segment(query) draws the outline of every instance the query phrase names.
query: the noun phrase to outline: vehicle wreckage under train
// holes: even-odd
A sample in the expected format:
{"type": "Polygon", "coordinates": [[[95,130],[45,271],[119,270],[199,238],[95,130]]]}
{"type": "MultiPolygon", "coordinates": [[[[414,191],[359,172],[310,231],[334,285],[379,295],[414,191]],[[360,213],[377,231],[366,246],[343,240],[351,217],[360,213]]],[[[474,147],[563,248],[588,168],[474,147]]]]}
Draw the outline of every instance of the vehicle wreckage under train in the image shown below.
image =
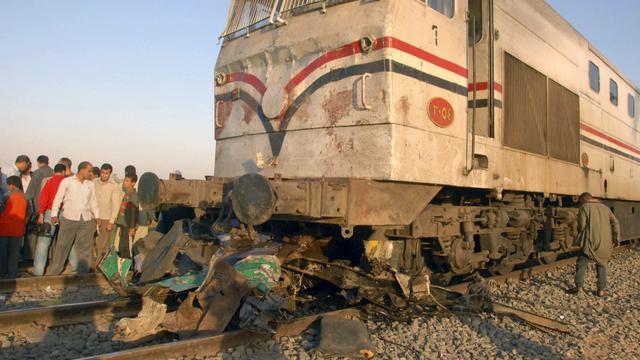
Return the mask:
{"type": "Polygon", "coordinates": [[[390,0],[368,1],[330,0],[233,0],[215,73],[215,127],[216,149],[215,176],[206,180],[162,180],[150,173],[140,177],[140,197],[145,206],[164,208],[182,206],[197,209],[197,221],[216,245],[233,230],[236,239],[258,243],[263,237],[313,253],[281,264],[287,271],[329,281],[342,288],[387,286],[391,280],[407,296],[425,280],[447,283],[455,275],[467,275],[483,268],[501,274],[531,259],[552,263],[559,255],[577,250],[577,196],[587,190],[610,206],[620,221],[623,241],[640,238],[640,192],[633,178],[640,176],[637,108],[640,91],[546,3],[503,0],[390,0]],[[600,76],[610,79],[610,92],[600,91],[600,76]]]}

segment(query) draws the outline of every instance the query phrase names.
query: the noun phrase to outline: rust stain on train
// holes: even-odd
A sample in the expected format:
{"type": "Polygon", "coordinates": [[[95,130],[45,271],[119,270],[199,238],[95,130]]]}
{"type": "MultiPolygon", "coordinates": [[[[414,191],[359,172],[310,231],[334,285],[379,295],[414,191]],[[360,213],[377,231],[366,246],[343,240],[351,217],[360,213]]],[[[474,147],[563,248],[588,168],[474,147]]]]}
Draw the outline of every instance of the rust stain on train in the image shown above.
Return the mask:
{"type": "Polygon", "coordinates": [[[242,103],[241,107],[243,112],[243,116],[242,121],[247,124],[251,124],[250,123],[254,116],[255,112],[250,106],[245,103],[242,103]]]}
{"type": "Polygon", "coordinates": [[[338,153],[342,153],[346,150],[353,150],[354,148],[354,142],[353,138],[343,139],[341,139],[336,136],[335,138],[334,136],[336,147],[338,153]]]}
{"type": "Polygon", "coordinates": [[[222,101],[217,103],[216,114],[217,115],[215,121],[216,122],[215,137],[217,139],[219,138],[232,111],[233,107],[233,102],[222,101]]]}
{"type": "Polygon", "coordinates": [[[398,110],[399,108],[401,115],[402,113],[403,122],[407,123],[408,119],[408,115],[411,105],[409,101],[408,95],[404,95],[399,99],[398,104],[398,110]]]}
{"type": "Polygon", "coordinates": [[[332,91],[322,104],[322,106],[327,116],[328,120],[330,126],[334,127],[338,121],[345,117],[349,115],[352,107],[352,90],[342,90],[344,91],[334,92],[332,91]]]}

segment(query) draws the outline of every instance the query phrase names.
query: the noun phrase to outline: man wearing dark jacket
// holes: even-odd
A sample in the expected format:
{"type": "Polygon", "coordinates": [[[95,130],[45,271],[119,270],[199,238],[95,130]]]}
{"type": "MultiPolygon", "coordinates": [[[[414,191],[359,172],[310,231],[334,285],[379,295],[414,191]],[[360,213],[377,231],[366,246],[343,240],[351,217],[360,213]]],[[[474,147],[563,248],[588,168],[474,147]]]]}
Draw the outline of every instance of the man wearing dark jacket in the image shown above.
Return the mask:
{"type": "Polygon", "coordinates": [[[37,159],[37,163],[38,169],[33,172],[31,176],[31,180],[28,187],[25,192],[25,195],[36,207],[39,203],[39,197],[42,186],[43,180],[52,176],[53,176],[54,171],[49,165],[49,158],[44,155],[40,155],[37,159]]]}
{"type": "Polygon", "coordinates": [[[619,244],[620,238],[620,227],[617,219],[608,207],[592,197],[591,193],[583,193],[580,197],[581,206],[579,211],[578,222],[579,238],[582,249],[582,254],[578,257],[575,279],[576,287],[574,291],[578,294],[583,294],[584,277],[590,260],[597,263],[597,296],[602,297],[607,295],[606,291],[607,275],[607,266],[608,262],[611,257],[614,244],[619,244]]]}
{"type": "MultiPolygon", "coordinates": [[[[49,178],[54,174],[53,170],[49,165],[49,158],[43,154],[37,157],[37,169],[31,173],[31,179],[25,192],[25,196],[33,209],[37,209],[39,205],[39,198],[42,187],[43,180],[49,178]]],[[[37,235],[35,232],[35,223],[38,218],[27,219],[28,227],[30,230],[25,238],[24,252],[25,258],[34,258],[35,254],[37,239],[37,235]]]]}

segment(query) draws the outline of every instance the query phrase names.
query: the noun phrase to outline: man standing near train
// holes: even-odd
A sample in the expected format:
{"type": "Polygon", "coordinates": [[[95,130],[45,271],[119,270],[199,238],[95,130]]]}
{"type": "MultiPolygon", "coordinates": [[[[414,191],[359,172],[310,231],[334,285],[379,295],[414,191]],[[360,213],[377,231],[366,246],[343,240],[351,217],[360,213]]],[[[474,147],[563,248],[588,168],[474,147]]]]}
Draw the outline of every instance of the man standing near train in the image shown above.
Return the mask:
{"type": "Polygon", "coordinates": [[[590,260],[596,262],[597,266],[597,296],[602,297],[608,296],[606,290],[607,276],[607,266],[608,262],[611,257],[614,244],[617,246],[620,240],[620,228],[618,220],[609,208],[598,200],[594,199],[590,193],[583,193],[580,197],[581,206],[579,211],[578,220],[579,239],[582,249],[582,254],[578,257],[575,278],[576,287],[573,291],[579,295],[584,293],[583,289],[585,274],[590,260]]]}
{"type": "Polygon", "coordinates": [[[89,178],[93,168],[92,164],[86,161],[79,164],[77,174],[66,178],[61,181],[52,206],[51,215],[51,223],[55,225],[60,219],[60,226],[51,264],[46,275],[57,275],[61,274],[72,249],[75,248],[77,259],[76,269],[78,273],[86,273],[90,271],[91,259],[91,251],[93,246],[96,229],[96,219],[100,218],[94,183],[89,178]],[[60,214],[60,208],[64,202],[64,208],[60,214]]]}

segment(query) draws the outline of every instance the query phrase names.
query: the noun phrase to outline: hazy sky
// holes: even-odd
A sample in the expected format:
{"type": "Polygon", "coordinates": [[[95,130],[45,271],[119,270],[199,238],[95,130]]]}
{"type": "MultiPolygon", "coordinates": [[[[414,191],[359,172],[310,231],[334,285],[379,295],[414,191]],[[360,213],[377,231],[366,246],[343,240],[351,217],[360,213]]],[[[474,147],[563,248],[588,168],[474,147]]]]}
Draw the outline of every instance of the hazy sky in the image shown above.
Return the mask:
{"type": "MultiPolygon", "coordinates": [[[[76,165],[81,159],[99,163],[110,161],[120,174],[127,163],[135,164],[140,172],[152,170],[165,177],[170,170],[179,169],[185,176],[194,178],[213,173],[214,160],[213,121],[213,70],[219,46],[217,39],[224,26],[229,0],[100,0],[0,0],[0,165],[10,165],[18,153],[26,153],[34,159],[39,154],[47,154],[54,160],[62,156],[70,156],[76,165]]],[[[639,32],[636,18],[640,11],[640,0],[622,0],[607,2],[591,0],[553,0],[549,2],[638,85],[640,81],[640,67],[636,62],[640,57],[639,32]]]]}

